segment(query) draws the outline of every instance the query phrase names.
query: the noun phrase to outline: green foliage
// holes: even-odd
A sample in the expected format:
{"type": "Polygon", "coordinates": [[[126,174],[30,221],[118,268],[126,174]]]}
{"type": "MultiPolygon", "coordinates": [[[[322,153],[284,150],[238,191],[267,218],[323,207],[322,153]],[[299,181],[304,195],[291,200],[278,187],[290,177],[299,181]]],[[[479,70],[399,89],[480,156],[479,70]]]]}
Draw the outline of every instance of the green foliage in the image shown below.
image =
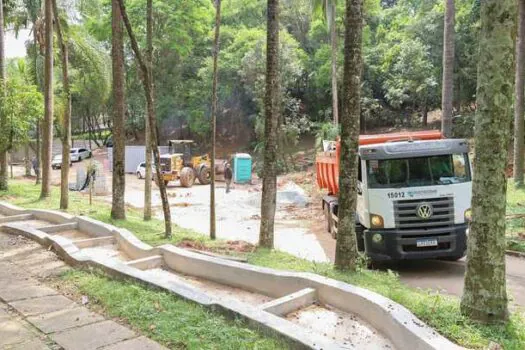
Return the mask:
{"type": "MultiPolygon", "coordinates": [[[[391,126],[420,126],[423,112],[439,108],[441,96],[442,42],[444,5],[442,0],[365,0],[364,55],[364,69],[362,97],[362,124],[364,129],[391,126]]],[[[214,11],[213,2],[208,0],[154,0],[154,69],[157,115],[162,138],[164,132],[199,139],[205,143],[209,138],[211,87],[211,53],[214,11]]],[[[256,140],[256,120],[263,112],[266,30],[266,0],[223,0],[220,61],[218,126],[219,141],[241,139],[244,145],[256,140]]],[[[334,22],[339,41],[343,42],[344,18],[344,2],[335,0],[287,0],[281,2],[281,83],[284,115],[288,113],[286,106],[299,106],[298,114],[312,122],[323,122],[331,119],[331,53],[327,24],[331,22],[331,4],[336,3],[334,22]]],[[[111,121],[110,66],[110,0],[84,0],[71,2],[59,2],[70,50],[74,130],[79,130],[86,120],[109,126],[111,121]]],[[[456,0],[456,39],[455,106],[460,109],[455,112],[462,115],[471,106],[476,92],[477,40],[479,32],[479,1],[456,0]]],[[[132,60],[126,60],[127,130],[140,139],[144,126],[145,104],[139,73],[132,60]]],[[[12,22],[30,25],[37,17],[41,0],[13,1],[9,6],[12,22]]],[[[140,48],[145,49],[145,4],[143,0],[127,0],[126,5],[140,48]]],[[[38,56],[36,68],[32,58],[30,68],[33,72],[33,83],[42,82],[42,60],[38,56]]],[[[338,56],[338,84],[342,90],[343,45],[339,44],[338,56]]],[[[60,61],[56,61],[56,94],[61,97],[60,61]]],[[[286,125],[291,124],[291,139],[297,134],[296,123],[283,120],[286,125]]],[[[33,58],[35,51],[31,43],[27,49],[33,58]]],[[[130,46],[126,45],[126,57],[131,57],[130,46]]]]}
{"type": "Polygon", "coordinates": [[[315,142],[315,146],[317,150],[322,150],[324,140],[331,141],[335,141],[340,134],[340,126],[335,125],[331,122],[324,122],[315,124],[315,130],[316,128],[315,135],[316,135],[315,142]]]}
{"type": "Polygon", "coordinates": [[[21,144],[28,142],[30,138],[30,133],[36,123],[43,115],[43,97],[36,87],[30,83],[27,67],[24,59],[18,59],[9,63],[7,68],[8,76],[6,83],[5,91],[2,91],[0,84],[0,94],[6,94],[0,107],[0,112],[5,118],[5,125],[2,125],[2,131],[0,134],[0,142],[1,148],[8,150],[21,144]]]}

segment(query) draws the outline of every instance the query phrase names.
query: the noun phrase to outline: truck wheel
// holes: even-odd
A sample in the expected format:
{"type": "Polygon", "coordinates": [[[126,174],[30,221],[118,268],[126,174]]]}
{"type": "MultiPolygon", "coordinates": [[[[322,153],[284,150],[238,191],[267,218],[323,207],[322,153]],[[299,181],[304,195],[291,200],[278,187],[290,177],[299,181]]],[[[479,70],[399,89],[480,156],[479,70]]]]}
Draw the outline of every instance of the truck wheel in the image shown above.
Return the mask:
{"type": "Polygon", "coordinates": [[[181,186],[188,188],[193,186],[193,185],[195,181],[195,172],[192,168],[188,167],[186,167],[182,169],[180,176],[180,180],[181,186]]]}
{"type": "Polygon", "coordinates": [[[199,183],[202,185],[206,185],[210,184],[211,180],[211,171],[209,167],[205,166],[203,166],[200,170],[198,177],[199,183]]]}
{"type": "Polygon", "coordinates": [[[357,223],[356,224],[355,226],[356,238],[358,252],[364,252],[365,250],[364,232],[364,228],[361,224],[357,223]]]}

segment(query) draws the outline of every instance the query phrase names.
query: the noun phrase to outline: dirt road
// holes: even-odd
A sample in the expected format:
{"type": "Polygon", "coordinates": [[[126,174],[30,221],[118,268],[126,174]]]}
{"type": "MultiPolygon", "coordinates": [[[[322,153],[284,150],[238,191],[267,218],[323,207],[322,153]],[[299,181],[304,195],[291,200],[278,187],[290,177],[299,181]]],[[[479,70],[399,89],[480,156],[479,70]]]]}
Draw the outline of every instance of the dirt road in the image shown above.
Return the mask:
{"type": "MultiPolygon", "coordinates": [[[[324,219],[316,199],[310,197],[293,185],[284,184],[280,187],[281,193],[278,197],[278,209],[276,217],[275,240],[276,248],[302,258],[320,262],[333,261],[335,256],[335,242],[325,230],[324,219]]],[[[258,240],[260,217],[260,185],[235,185],[232,193],[226,194],[224,184],[217,183],[217,233],[219,238],[231,240],[243,240],[256,244],[258,240]]],[[[435,290],[447,294],[461,296],[463,288],[463,280],[466,264],[465,260],[454,262],[430,260],[426,261],[411,261],[385,266],[399,273],[401,280],[412,287],[435,290]]],[[[204,235],[208,235],[209,223],[209,186],[197,185],[190,189],[185,189],[173,184],[168,188],[173,219],[177,225],[194,230],[204,235]]],[[[510,297],[514,306],[525,308],[525,259],[507,256],[507,280],[510,297]]],[[[144,180],[139,180],[133,175],[127,175],[126,200],[128,204],[138,208],[143,207],[143,192],[144,180]]],[[[153,186],[153,203],[160,217],[160,196],[158,190],[153,186]]],[[[60,171],[53,171],[53,182],[59,182],[60,171]]],[[[23,174],[23,168],[15,169],[15,174],[23,174]]],[[[109,189],[111,185],[111,174],[107,178],[109,189]]],[[[102,199],[111,202],[111,196],[107,196],[102,199]]],[[[73,169],[70,179],[75,179],[75,173],[73,169]]],[[[84,165],[79,163],[74,165],[74,169],[84,165]]]]}

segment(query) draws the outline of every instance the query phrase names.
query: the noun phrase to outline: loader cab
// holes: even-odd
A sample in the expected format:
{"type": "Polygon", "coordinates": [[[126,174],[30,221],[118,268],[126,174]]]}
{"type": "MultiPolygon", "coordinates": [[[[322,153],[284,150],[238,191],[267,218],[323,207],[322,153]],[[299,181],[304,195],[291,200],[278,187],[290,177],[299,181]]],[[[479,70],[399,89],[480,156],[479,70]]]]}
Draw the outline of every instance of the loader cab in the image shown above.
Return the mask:
{"type": "Polygon", "coordinates": [[[183,160],[185,166],[189,166],[192,161],[192,157],[198,153],[195,144],[193,140],[171,140],[168,142],[169,150],[169,154],[180,154],[183,160]]]}

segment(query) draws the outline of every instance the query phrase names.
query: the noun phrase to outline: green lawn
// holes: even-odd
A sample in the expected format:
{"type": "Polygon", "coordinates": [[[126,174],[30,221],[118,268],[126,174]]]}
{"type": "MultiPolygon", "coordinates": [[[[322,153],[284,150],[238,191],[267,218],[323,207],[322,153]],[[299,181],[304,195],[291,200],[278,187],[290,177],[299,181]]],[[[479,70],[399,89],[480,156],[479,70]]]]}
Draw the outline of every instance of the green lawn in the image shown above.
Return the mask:
{"type": "Polygon", "coordinates": [[[507,248],[516,251],[525,252],[525,188],[517,188],[511,180],[508,185],[507,196],[507,248]]]}
{"type": "MultiPolygon", "coordinates": [[[[447,296],[431,291],[410,288],[401,283],[396,273],[375,271],[363,269],[355,273],[342,273],[334,270],[330,264],[322,263],[313,263],[281,252],[259,249],[245,255],[251,264],[286,270],[311,272],[373,290],[403,305],[439,332],[458,344],[472,348],[485,348],[491,340],[498,343],[506,349],[525,349],[525,319],[519,314],[514,314],[507,324],[491,326],[482,325],[471,321],[460,314],[458,298],[447,296]]],[[[150,289],[133,284],[116,282],[102,275],[82,272],[76,272],[65,276],[66,280],[76,285],[87,294],[97,299],[111,314],[124,319],[148,333],[148,323],[138,320],[136,307],[152,308],[151,299],[144,303],[140,302],[142,293],[146,295],[163,295],[163,292],[154,292],[150,289]],[[114,304],[115,295],[110,291],[117,286],[125,290],[134,291],[133,302],[118,304],[114,304]]],[[[170,242],[162,238],[163,223],[156,219],[145,224],[141,219],[141,213],[131,208],[128,212],[128,219],[124,221],[114,221],[109,218],[109,204],[96,202],[92,208],[89,207],[87,197],[72,193],[70,213],[90,216],[101,221],[129,229],[142,240],[152,245],[164,244],[168,242],[176,244],[183,240],[192,240],[213,250],[222,251],[226,245],[224,241],[213,242],[191,231],[174,227],[174,234],[170,242]]],[[[58,205],[58,189],[53,189],[52,197],[45,201],[38,200],[39,188],[26,182],[12,181],[9,193],[0,194],[0,198],[23,207],[57,209],[58,205]]],[[[509,200],[518,203],[522,197],[525,204],[525,193],[521,190],[509,195],[509,200]]],[[[155,329],[173,326],[159,326],[164,323],[162,315],[155,316],[146,311],[147,317],[155,317],[155,329]]],[[[264,348],[254,342],[242,342],[248,348],[264,348]]],[[[173,303],[180,301],[175,297],[170,297],[173,303]]],[[[278,346],[274,343],[268,343],[267,347],[278,346]]],[[[201,318],[197,318],[190,320],[196,323],[201,318]]],[[[184,344],[190,344],[189,337],[184,344]]],[[[196,329],[200,328],[200,324],[195,324],[196,329]]],[[[271,342],[266,339],[260,342],[271,342]]],[[[166,343],[172,341],[165,338],[166,343]]],[[[218,344],[217,348],[224,348],[218,344]]]]}

